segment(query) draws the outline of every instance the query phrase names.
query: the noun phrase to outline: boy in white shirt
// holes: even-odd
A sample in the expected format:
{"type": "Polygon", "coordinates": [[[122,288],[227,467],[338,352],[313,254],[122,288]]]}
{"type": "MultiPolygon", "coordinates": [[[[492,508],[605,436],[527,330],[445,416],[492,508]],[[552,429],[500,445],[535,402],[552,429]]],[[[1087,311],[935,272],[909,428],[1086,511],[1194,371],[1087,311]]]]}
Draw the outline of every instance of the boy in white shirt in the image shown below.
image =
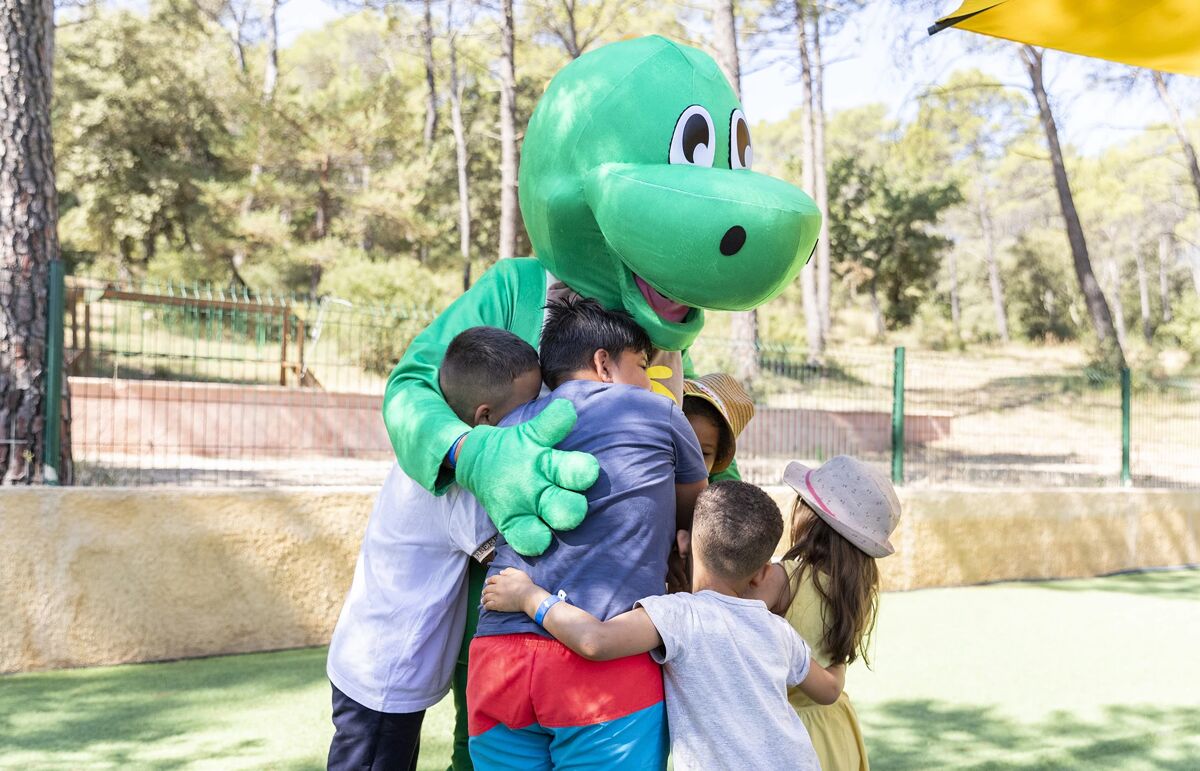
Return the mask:
{"type": "Polygon", "coordinates": [[[642,598],[634,609],[604,622],[533,584],[526,574],[512,567],[488,578],[482,601],[487,610],[527,613],[570,649],[590,660],[606,660],[648,652],[663,665],[666,705],[674,769],[780,768],[818,770],[820,765],[806,730],[788,701],[787,688],[796,685],[818,704],[833,704],[844,686],[844,665],[825,669],[814,661],[809,647],[783,619],[772,614],[761,600],[750,598],[771,573],[770,558],[783,533],[782,515],[772,499],[763,490],[743,482],[725,481],[710,486],[696,501],[692,534],[678,533],[680,552],[693,554],[692,592],[642,598]]]}
{"type": "MultiPolygon", "coordinates": [[[[328,757],[328,769],[416,769],[423,712],[447,694],[464,631],[467,606],[467,562],[472,555],[481,560],[488,554],[497,531],[486,518],[480,518],[471,494],[453,484],[442,496],[434,496],[393,465],[370,516],[351,587],[332,636],[326,670],[332,685],[334,734],[328,757]]],[[[448,346],[439,371],[439,385],[448,404],[467,425],[495,425],[516,407],[537,397],[542,384],[537,352],[519,337],[496,327],[475,327],[462,332],[448,346]]]]}

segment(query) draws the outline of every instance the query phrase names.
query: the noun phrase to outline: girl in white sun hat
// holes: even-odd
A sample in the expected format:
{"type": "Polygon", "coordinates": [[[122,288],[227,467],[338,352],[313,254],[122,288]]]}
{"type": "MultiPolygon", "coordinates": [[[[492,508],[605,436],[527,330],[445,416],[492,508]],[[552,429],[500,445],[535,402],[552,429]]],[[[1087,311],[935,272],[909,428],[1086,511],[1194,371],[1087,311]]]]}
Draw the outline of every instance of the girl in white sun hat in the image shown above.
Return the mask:
{"type": "MultiPolygon", "coordinates": [[[[900,519],[900,506],[894,488],[885,474],[850,456],[838,456],[814,469],[792,461],[785,470],[784,481],[798,493],[791,514],[791,545],[781,562],[776,564],[762,590],[773,610],[783,615],[812,648],[814,657],[822,666],[850,664],[860,657],[866,660],[868,638],[874,626],[878,602],[879,578],[876,560],[894,553],[890,538],[900,519]]],[[[789,700],[807,728],[824,771],[868,771],[867,754],[857,716],[845,691],[834,705],[820,706],[796,689],[789,690],[789,700]]]]}

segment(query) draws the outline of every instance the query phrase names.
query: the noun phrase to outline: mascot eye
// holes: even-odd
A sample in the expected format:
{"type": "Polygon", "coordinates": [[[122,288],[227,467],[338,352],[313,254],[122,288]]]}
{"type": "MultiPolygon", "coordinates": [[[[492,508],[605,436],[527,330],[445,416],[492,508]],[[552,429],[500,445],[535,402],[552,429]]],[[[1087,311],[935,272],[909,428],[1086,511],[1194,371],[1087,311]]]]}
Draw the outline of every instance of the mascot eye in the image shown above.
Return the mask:
{"type": "Polygon", "coordinates": [[[730,169],[748,169],[752,167],[753,153],[748,125],[744,115],[740,109],[736,109],[731,113],[730,136],[730,169]]]}
{"type": "Polygon", "coordinates": [[[715,131],[711,116],[706,109],[698,105],[694,105],[687,108],[678,119],[673,134],[669,155],[669,163],[712,167],[715,154],[715,131]]]}

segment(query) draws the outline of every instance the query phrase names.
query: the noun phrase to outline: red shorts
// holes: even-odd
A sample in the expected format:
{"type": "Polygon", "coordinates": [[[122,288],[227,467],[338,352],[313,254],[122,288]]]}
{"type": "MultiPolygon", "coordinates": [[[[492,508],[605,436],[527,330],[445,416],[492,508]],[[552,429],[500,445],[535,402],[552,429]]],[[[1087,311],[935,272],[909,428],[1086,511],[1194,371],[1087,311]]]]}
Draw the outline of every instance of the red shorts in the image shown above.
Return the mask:
{"type": "Polygon", "coordinates": [[[661,703],[664,697],[661,669],[646,653],[604,662],[590,661],[573,652],[560,642],[534,634],[516,634],[474,638],[470,647],[467,693],[469,735],[475,737],[501,724],[513,730],[536,724],[548,728],[586,726],[618,719],[661,703]]]}

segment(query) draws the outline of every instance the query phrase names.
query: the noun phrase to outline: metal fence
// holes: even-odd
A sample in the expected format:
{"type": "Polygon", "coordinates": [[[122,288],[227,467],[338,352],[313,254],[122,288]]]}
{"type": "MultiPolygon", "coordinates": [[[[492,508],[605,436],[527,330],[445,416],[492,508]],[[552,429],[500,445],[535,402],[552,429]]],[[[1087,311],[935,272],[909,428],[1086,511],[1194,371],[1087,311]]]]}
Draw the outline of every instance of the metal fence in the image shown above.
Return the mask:
{"type": "Polygon", "coordinates": [[[306,387],[342,393],[378,393],[409,341],[435,317],[438,309],[355,306],[340,299],[252,294],[244,290],[195,285],[108,282],[71,278],[67,282],[65,327],[66,367],[70,375],[131,380],[161,380],[306,387]]]}
{"type": "MultiPolygon", "coordinates": [[[[393,459],[379,411],[386,376],[411,339],[436,315],[436,309],[363,308],[330,298],[262,297],[206,287],[128,285],[71,280],[67,284],[64,324],[66,368],[71,392],[71,446],[79,484],[377,484],[393,459]]],[[[1120,485],[1200,488],[1200,380],[1156,379],[1135,371],[1122,389],[1121,373],[1090,370],[1068,350],[1038,350],[986,356],[908,350],[900,367],[893,349],[874,347],[830,351],[820,365],[785,347],[764,346],[757,355],[759,373],[752,383],[759,410],[739,441],[738,461],[746,480],[773,484],[790,458],[815,463],[841,453],[853,454],[886,468],[906,484],[1085,486],[1120,485]]],[[[698,372],[731,371],[738,348],[730,341],[702,338],[692,352],[698,372]]]]}

